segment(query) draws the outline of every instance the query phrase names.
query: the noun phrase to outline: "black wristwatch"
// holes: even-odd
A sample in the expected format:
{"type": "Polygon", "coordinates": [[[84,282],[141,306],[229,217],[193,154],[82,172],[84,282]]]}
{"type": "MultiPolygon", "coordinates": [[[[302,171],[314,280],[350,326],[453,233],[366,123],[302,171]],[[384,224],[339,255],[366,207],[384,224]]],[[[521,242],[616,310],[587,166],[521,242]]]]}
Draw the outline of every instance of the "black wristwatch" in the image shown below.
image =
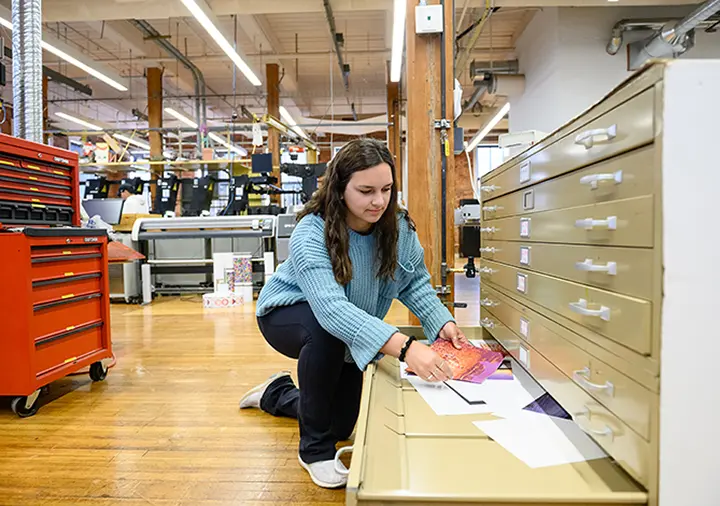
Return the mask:
{"type": "Polygon", "coordinates": [[[410,336],[403,346],[401,350],[398,358],[400,362],[405,362],[405,357],[408,350],[413,341],[416,341],[416,337],[412,336],[410,336]]]}

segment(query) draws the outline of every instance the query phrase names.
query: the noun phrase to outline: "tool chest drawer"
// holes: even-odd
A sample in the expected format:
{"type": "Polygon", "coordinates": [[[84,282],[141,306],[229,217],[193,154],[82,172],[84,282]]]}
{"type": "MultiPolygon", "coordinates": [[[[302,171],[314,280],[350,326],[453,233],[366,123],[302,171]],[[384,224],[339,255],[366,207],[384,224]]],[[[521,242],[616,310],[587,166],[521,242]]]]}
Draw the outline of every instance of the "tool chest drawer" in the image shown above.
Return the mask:
{"type": "Polygon", "coordinates": [[[31,337],[38,338],[65,330],[71,327],[80,327],[92,321],[101,320],[103,316],[102,299],[102,293],[85,294],[42,304],[33,305],[33,317],[31,321],[31,337]]]}
{"type": "Polygon", "coordinates": [[[0,159],[0,177],[10,178],[27,182],[31,184],[46,185],[51,185],[65,189],[70,192],[72,188],[69,177],[51,173],[24,168],[17,166],[13,166],[3,165],[0,159]]]}
{"type": "Polygon", "coordinates": [[[80,295],[94,293],[102,290],[102,272],[88,272],[86,273],[72,273],[72,275],[37,280],[32,282],[32,298],[33,304],[49,302],[68,299],[80,295]]]}
{"type": "Polygon", "coordinates": [[[654,89],[650,88],[585,125],[582,119],[576,120],[577,128],[555,143],[543,146],[528,157],[520,159],[508,168],[501,167],[482,178],[481,190],[484,202],[519,189],[566,173],[646,144],[652,143],[655,135],[654,126],[655,102],[654,89]]]}
{"type": "Polygon", "coordinates": [[[600,334],[641,354],[649,355],[651,351],[652,337],[652,304],[647,301],[624,296],[525,270],[519,269],[482,259],[480,271],[483,281],[533,301],[551,311],[577,323],[593,332],[600,334]]]}
{"type": "Polygon", "coordinates": [[[644,147],[583,169],[572,172],[561,177],[519,190],[496,199],[484,201],[482,208],[483,218],[487,220],[551,210],[626,199],[654,193],[654,159],[656,155],[654,146],[644,147]]]}
{"type": "Polygon", "coordinates": [[[69,326],[61,331],[35,339],[35,366],[37,377],[48,373],[57,368],[82,358],[94,352],[102,350],[103,344],[102,330],[104,325],[101,319],[80,327],[69,326]]]}
{"type": "Polygon", "coordinates": [[[485,221],[480,229],[482,241],[490,240],[539,242],[625,246],[652,248],[654,243],[654,212],[652,195],[630,199],[552,211],[539,212],[527,217],[512,217],[485,221]]]}
{"type": "Polygon", "coordinates": [[[650,249],[610,247],[500,241],[483,241],[482,258],[580,283],[618,293],[652,301],[655,276],[660,267],[655,265],[655,252],[650,249]]]}
{"type": "Polygon", "coordinates": [[[77,273],[87,273],[98,272],[102,267],[102,255],[99,251],[98,253],[88,252],[89,253],[61,256],[34,258],[31,260],[32,270],[32,280],[39,280],[73,276],[77,273]]]}

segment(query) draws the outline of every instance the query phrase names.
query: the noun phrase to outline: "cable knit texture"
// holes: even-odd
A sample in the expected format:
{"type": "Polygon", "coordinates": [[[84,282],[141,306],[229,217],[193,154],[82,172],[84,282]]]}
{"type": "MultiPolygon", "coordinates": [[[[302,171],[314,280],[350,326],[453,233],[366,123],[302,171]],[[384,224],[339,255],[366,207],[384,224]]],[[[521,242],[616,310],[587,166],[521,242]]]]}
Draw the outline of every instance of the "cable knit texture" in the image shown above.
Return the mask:
{"type": "Polygon", "coordinates": [[[399,217],[398,262],[394,280],[380,280],[377,276],[376,238],[373,234],[362,235],[350,230],[349,253],[353,268],[353,278],[345,288],[336,282],[324,236],[324,220],[316,215],[307,215],[298,223],[291,237],[289,258],[281,265],[262,290],[257,303],[257,316],[264,316],[275,308],[307,301],[321,326],[346,344],[352,358],[360,369],[364,370],[371,361],[379,356],[379,350],[398,329],[383,321],[394,298],[398,299],[418,317],[429,340],[434,341],[444,325],[454,318],[438,298],[430,282],[430,275],[424,264],[424,253],[416,233],[404,218],[399,217]]]}

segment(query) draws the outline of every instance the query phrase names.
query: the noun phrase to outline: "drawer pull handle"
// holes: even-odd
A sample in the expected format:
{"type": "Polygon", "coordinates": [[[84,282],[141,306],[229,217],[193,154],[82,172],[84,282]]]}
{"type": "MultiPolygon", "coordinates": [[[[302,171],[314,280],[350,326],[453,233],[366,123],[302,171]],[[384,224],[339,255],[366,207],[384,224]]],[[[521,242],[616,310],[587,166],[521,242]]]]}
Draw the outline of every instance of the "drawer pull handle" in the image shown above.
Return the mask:
{"type": "Polygon", "coordinates": [[[499,210],[501,210],[505,209],[501,206],[494,205],[492,206],[486,206],[482,207],[482,211],[487,212],[495,212],[499,210]]]}
{"type": "Polygon", "coordinates": [[[339,449],[336,453],[334,460],[334,468],[337,473],[345,476],[349,475],[349,470],[345,469],[344,465],[342,465],[340,458],[343,454],[353,452],[353,446],[348,446],[339,449]]]}
{"type": "Polygon", "coordinates": [[[612,181],[616,184],[621,184],[623,180],[622,169],[614,173],[596,174],[584,176],[580,178],[580,184],[585,185],[589,185],[593,190],[598,188],[598,183],[602,181],[612,181]]]}
{"type": "Polygon", "coordinates": [[[480,228],[480,232],[483,233],[487,233],[492,234],[500,230],[499,228],[493,227],[483,227],[485,228],[480,228]]]}
{"type": "Polygon", "coordinates": [[[614,139],[617,135],[617,125],[614,124],[607,128],[588,130],[577,135],[575,139],[575,144],[582,145],[587,149],[591,149],[594,145],[596,137],[600,137],[607,141],[614,139]]]}
{"type": "Polygon", "coordinates": [[[494,307],[499,306],[499,302],[494,301],[489,298],[483,298],[485,299],[481,299],[480,304],[483,307],[494,307]]]}
{"type": "Polygon", "coordinates": [[[484,318],[484,319],[480,321],[480,326],[484,328],[490,329],[494,329],[496,325],[493,321],[488,318],[484,318]]]}
{"type": "Polygon", "coordinates": [[[586,259],[582,262],[577,262],[575,266],[577,270],[588,272],[600,272],[605,273],[612,276],[617,275],[617,262],[609,262],[605,265],[594,265],[592,259],[586,259]]]}
{"type": "Polygon", "coordinates": [[[493,254],[501,250],[498,249],[493,247],[485,247],[478,250],[482,253],[488,253],[493,254]]]}
{"type": "MultiPolygon", "coordinates": [[[[588,427],[584,427],[578,420],[575,420],[579,428],[585,433],[593,436],[597,436],[608,437],[612,440],[614,440],[615,434],[611,427],[606,424],[603,429],[592,429],[588,427]]],[[[586,406],[583,412],[574,414],[572,418],[578,418],[583,417],[591,421],[591,415],[588,408],[586,406]]]]}
{"type": "Polygon", "coordinates": [[[590,368],[586,367],[581,370],[573,371],[573,379],[578,383],[582,385],[586,388],[592,390],[598,391],[602,391],[606,392],[610,397],[614,396],[614,385],[609,380],[603,385],[593,383],[588,379],[591,373],[590,368]]]}
{"type": "Polygon", "coordinates": [[[583,316],[598,317],[605,321],[610,321],[611,311],[609,307],[603,306],[596,310],[588,308],[588,304],[587,300],[580,298],[578,302],[573,302],[569,303],[569,306],[572,311],[583,316]]]}
{"type": "Polygon", "coordinates": [[[575,225],[576,228],[583,228],[586,230],[592,230],[596,228],[606,228],[609,230],[617,230],[617,216],[611,216],[604,220],[597,220],[590,218],[576,220],[575,225]]]}
{"type": "Polygon", "coordinates": [[[483,267],[477,270],[481,274],[486,274],[491,275],[497,273],[497,272],[498,271],[488,267],[483,267]]]}
{"type": "Polygon", "coordinates": [[[75,295],[72,293],[68,294],[66,294],[61,296],[61,298],[62,300],[74,297],[75,295]]]}
{"type": "Polygon", "coordinates": [[[500,187],[495,185],[484,185],[486,186],[481,186],[480,189],[482,192],[491,193],[499,189],[500,189],[500,187]]]}

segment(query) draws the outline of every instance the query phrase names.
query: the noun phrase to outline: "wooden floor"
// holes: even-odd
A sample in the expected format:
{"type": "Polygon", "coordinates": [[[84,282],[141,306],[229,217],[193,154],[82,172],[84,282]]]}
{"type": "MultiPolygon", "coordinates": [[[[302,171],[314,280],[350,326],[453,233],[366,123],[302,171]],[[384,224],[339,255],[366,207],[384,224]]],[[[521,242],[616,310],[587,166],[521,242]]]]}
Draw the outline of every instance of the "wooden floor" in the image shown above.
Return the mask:
{"type": "MultiPolygon", "coordinates": [[[[56,382],[40,400],[42,407],[35,417],[20,420],[9,410],[9,399],[0,399],[0,506],[51,505],[213,506],[247,504],[343,504],[345,492],[324,490],[315,486],[297,463],[298,430],[296,421],[274,418],[255,410],[238,411],[238,399],[246,390],[280,369],[294,369],[295,363],[270,349],[261,336],[254,320],[254,306],[220,310],[203,310],[199,297],[161,298],[148,307],[114,305],[112,309],[112,337],[117,363],[103,383],[93,383],[84,375],[56,382]]],[[[471,300],[475,303],[456,313],[460,323],[476,323],[478,312],[477,283],[459,278],[458,300],[471,300]]],[[[396,304],[386,320],[395,324],[407,324],[407,310],[396,304]]]]}

